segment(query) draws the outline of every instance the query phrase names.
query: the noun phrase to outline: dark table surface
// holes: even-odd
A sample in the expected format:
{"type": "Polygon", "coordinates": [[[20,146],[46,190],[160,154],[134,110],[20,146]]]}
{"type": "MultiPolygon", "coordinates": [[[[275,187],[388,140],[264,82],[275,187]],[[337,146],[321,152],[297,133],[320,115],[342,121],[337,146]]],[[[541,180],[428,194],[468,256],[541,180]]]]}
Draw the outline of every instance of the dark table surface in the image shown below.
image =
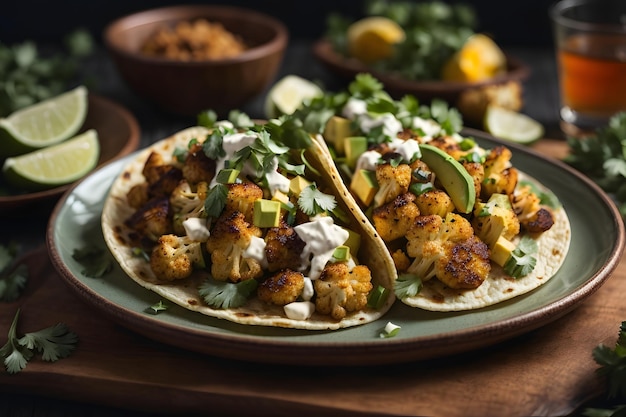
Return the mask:
{"type": "MultiPolygon", "coordinates": [[[[195,119],[176,117],[162,113],[133,94],[119,77],[106,53],[101,50],[83,68],[84,72],[95,76],[97,83],[95,92],[121,104],[134,114],[140,124],[141,132],[141,146],[146,146],[179,130],[194,124],[195,119]]],[[[548,49],[515,49],[508,52],[527,63],[531,70],[530,76],[524,83],[524,112],[542,123],[546,130],[546,138],[563,138],[558,126],[558,93],[554,52],[548,49]]],[[[35,397],[26,392],[22,393],[14,393],[0,392],[0,416],[12,417],[25,416],[55,417],[94,416],[143,416],[148,415],[134,411],[109,408],[76,402],[71,402],[43,397],[35,397]]],[[[52,205],[44,205],[40,207],[31,207],[9,215],[4,215],[0,220],[3,241],[16,237],[26,247],[36,247],[44,242],[47,219],[52,205]]],[[[313,57],[310,41],[292,41],[287,51],[277,79],[287,74],[296,74],[309,79],[321,81],[328,89],[335,90],[343,87],[343,81],[339,80],[313,57]]],[[[266,94],[261,95],[241,109],[253,117],[263,118],[263,102],[266,94]]]]}

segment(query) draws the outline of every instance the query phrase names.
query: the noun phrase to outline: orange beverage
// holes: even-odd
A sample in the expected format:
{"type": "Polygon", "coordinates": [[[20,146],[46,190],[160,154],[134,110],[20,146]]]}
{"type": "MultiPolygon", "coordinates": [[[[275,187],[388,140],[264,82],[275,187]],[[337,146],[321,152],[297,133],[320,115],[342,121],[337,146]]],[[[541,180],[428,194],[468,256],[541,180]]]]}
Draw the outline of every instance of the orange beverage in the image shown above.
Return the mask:
{"type": "Polygon", "coordinates": [[[619,111],[626,110],[626,36],[610,34],[578,34],[570,36],[565,40],[558,53],[560,68],[560,80],[563,105],[567,107],[572,111],[587,118],[607,118],[619,111]]]}

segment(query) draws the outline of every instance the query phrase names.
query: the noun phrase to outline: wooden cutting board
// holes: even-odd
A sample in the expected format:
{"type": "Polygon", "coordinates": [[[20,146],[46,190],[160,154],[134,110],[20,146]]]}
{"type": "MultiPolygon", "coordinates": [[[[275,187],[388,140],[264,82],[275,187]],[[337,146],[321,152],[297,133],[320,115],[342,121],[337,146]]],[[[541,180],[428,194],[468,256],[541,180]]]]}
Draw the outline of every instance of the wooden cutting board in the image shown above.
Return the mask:
{"type": "Polygon", "coordinates": [[[623,258],[615,272],[600,289],[575,310],[546,326],[498,345],[447,358],[387,366],[355,368],[301,367],[255,364],[196,354],[155,342],[134,333],[104,318],[74,295],[56,273],[48,258],[45,247],[41,247],[27,256],[31,274],[26,293],[15,303],[0,303],[0,340],[4,343],[8,329],[16,311],[20,308],[19,335],[63,322],[80,337],[79,345],[71,356],[54,363],[43,362],[37,355],[22,372],[14,375],[0,371],[0,390],[7,392],[26,392],[64,399],[144,411],[183,413],[209,413],[222,416],[282,416],[359,415],[396,416],[400,415],[459,416],[547,416],[568,414],[588,400],[602,394],[604,383],[595,373],[597,366],[590,353],[601,342],[612,347],[617,339],[620,323],[626,319],[626,262],[623,258]]]}

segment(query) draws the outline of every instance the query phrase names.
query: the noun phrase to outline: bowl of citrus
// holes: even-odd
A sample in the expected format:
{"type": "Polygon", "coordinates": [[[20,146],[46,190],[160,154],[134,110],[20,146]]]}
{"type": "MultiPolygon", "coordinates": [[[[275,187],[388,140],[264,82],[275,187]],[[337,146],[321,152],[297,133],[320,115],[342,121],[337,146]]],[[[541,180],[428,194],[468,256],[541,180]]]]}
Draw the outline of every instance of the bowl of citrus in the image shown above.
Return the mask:
{"type": "Polygon", "coordinates": [[[482,125],[488,106],[494,105],[514,111],[520,110],[523,105],[522,83],[529,75],[529,68],[521,61],[505,53],[494,39],[486,33],[477,32],[477,21],[474,10],[471,6],[438,2],[395,2],[391,4],[382,0],[368,2],[364,17],[355,20],[336,14],[328,16],[326,35],[314,44],[313,51],[316,58],[330,70],[345,79],[351,79],[358,73],[369,72],[383,83],[387,91],[398,99],[405,94],[411,94],[425,102],[436,98],[445,100],[460,110],[468,124],[482,125]]]}
{"type": "Polygon", "coordinates": [[[139,145],[139,126],[134,116],[121,106],[103,97],[91,93],[83,86],[78,86],[61,94],[15,111],[0,120],[0,140],[3,145],[0,149],[0,164],[2,168],[0,179],[0,212],[7,212],[26,205],[58,197],[74,183],[99,166],[111,160],[133,152],[139,145]]]}

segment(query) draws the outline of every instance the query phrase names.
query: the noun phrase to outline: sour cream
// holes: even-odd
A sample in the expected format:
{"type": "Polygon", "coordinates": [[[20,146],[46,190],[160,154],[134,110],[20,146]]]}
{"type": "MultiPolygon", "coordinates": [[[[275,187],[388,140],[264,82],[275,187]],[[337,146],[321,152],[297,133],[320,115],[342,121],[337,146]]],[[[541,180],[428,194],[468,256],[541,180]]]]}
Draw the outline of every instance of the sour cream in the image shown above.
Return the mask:
{"type": "MultiPolygon", "coordinates": [[[[220,158],[216,162],[215,174],[216,174],[222,170],[225,166],[225,162],[233,157],[235,153],[241,149],[254,143],[258,136],[252,132],[245,133],[232,133],[224,135],[222,141],[222,147],[225,152],[225,156],[220,158]]],[[[215,175],[211,182],[211,186],[216,184],[217,175],[215,175]]]]}
{"type": "Polygon", "coordinates": [[[187,236],[193,241],[204,242],[209,238],[210,232],[207,226],[207,218],[191,217],[182,222],[183,227],[187,236]]]}
{"type": "Polygon", "coordinates": [[[318,279],[322,271],[326,264],[330,259],[336,247],[345,243],[349,236],[348,231],[339,226],[335,225],[332,217],[326,216],[315,216],[310,222],[304,223],[294,227],[295,231],[305,244],[301,258],[303,262],[303,271],[310,265],[310,269],[308,275],[311,280],[318,279]],[[310,255],[314,256],[309,261],[310,255]]]}
{"type": "Polygon", "coordinates": [[[244,250],[243,255],[244,258],[250,258],[255,260],[259,262],[264,269],[267,265],[267,261],[265,249],[266,247],[266,243],[264,239],[256,236],[252,236],[248,247],[244,250]]]}
{"type": "Polygon", "coordinates": [[[311,317],[311,316],[315,310],[315,304],[309,301],[303,301],[301,302],[293,302],[288,304],[283,307],[285,313],[288,318],[294,320],[306,320],[311,317]]]}

